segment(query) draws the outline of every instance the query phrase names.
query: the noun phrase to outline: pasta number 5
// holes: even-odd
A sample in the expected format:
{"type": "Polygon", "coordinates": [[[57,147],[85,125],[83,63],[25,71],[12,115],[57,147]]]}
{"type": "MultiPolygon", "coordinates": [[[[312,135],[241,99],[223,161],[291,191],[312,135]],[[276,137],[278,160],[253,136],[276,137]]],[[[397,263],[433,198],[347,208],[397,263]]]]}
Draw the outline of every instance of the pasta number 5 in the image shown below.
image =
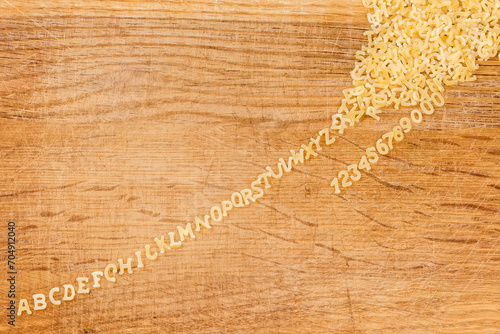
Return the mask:
{"type": "Polygon", "coordinates": [[[377,162],[379,159],[379,157],[377,153],[376,152],[376,148],[374,147],[370,147],[366,149],[366,155],[368,159],[368,162],[372,164],[377,162]]]}

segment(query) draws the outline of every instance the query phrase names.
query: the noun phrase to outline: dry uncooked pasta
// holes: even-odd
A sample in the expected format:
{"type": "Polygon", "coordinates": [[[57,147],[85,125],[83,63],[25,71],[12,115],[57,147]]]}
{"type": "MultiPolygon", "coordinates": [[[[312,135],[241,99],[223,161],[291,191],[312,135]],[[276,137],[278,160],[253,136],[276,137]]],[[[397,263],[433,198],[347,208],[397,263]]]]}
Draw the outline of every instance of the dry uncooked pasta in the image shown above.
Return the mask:
{"type": "Polygon", "coordinates": [[[389,1],[377,0],[363,0],[363,4],[373,12],[367,15],[372,29],[364,33],[368,39],[368,44],[355,54],[357,61],[351,75],[354,87],[343,91],[344,97],[338,114],[333,117],[332,129],[338,129],[340,119],[345,117],[351,120],[351,127],[365,115],[378,119],[382,108],[392,106],[397,109],[401,107],[420,106],[424,113],[429,114],[433,112],[433,105],[444,106],[444,99],[441,94],[446,86],[477,79],[472,73],[478,68],[477,61],[487,60],[498,55],[500,27],[498,23],[500,15],[500,0],[450,0],[446,1],[438,0],[393,0],[389,1]]]}
{"type": "MultiPolygon", "coordinates": [[[[420,107],[411,112],[409,117],[403,117],[397,126],[380,138],[375,146],[368,148],[358,164],[349,165],[332,183],[336,192],[340,192],[340,186],[347,187],[361,178],[360,170],[371,170],[371,164],[377,163],[380,155],[388,154],[393,147],[393,143],[401,141],[412,128],[412,124],[422,123],[423,115],[434,114],[434,106],[443,106],[445,102],[443,97],[444,87],[476,79],[472,73],[478,68],[477,60],[483,61],[498,55],[500,27],[498,23],[500,15],[500,0],[411,0],[362,0],[363,4],[372,10],[367,19],[373,25],[365,34],[369,43],[356,53],[355,69],[351,72],[353,87],[343,91],[344,98],[337,114],[333,115],[331,127],[321,130],[316,138],[311,138],[308,145],[302,145],[298,153],[293,150],[287,160],[280,157],[276,172],[270,167],[251,184],[251,189],[246,189],[233,193],[230,201],[226,200],[211,208],[210,215],[205,215],[203,220],[195,216],[194,223],[196,233],[202,228],[211,229],[210,221],[221,222],[233,208],[246,206],[264,195],[263,188],[271,188],[270,180],[280,178],[294,166],[318,155],[317,151],[322,150],[321,138],[326,145],[332,145],[336,140],[329,135],[331,129],[343,134],[345,129],[356,124],[366,115],[378,120],[382,109],[393,105],[397,110],[401,107],[420,107]]],[[[62,301],[72,301],[76,294],[88,294],[91,288],[100,288],[101,277],[110,282],[116,282],[116,275],[131,274],[134,268],[144,268],[143,260],[154,261],[159,255],[182,245],[186,237],[195,238],[191,223],[187,223],[185,227],[177,226],[177,232],[168,232],[168,244],[163,236],[154,239],[157,251],[152,252],[150,244],[144,246],[144,259],[141,251],[134,252],[136,258],[118,259],[118,264],[110,263],[101,271],[91,272],[92,281],[87,277],[77,277],[77,289],[71,284],[64,284],[62,290],[56,286],[49,291],[48,302],[44,294],[33,294],[31,307],[27,299],[20,299],[17,314],[32,314],[32,309],[36,311],[45,309],[49,302],[53,305],[60,305],[62,301]]]]}
{"type": "Polygon", "coordinates": [[[378,154],[386,156],[393,148],[393,141],[402,141],[405,133],[410,131],[413,123],[419,124],[425,115],[433,115],[435,106],[442,107],[445,103],[442,94],[444,87],[462,82],[477,80],[473,73],[478,67],[477,60],[487,60],[498,55],[500,27],[498,23],[500,12],[500,0],[464,1],[455,0],[447,1],[428,0],[398,1],[363,0],[364,5],[374,11],[367,16],[372,29],[364,33],[368,38],[368,45],[356,54],[357,61],[351,75],[354,87],[343,91],[344,97],[338,114],[333,115],[332,129],[337,130],[342,134],[348,124],[352,126],[364,116],[368,115],[378,120],[381,108],[393,105],[397,110],[401,107],[420,106],[408,116],[401,119],[400,124],[377,140],[376,145],[367,149],[359,164],[349,165],[346,170],[340,171],[330,184],[338,195],[343,188],[351,187],[353,181],[360,180],[359,169],[370,170],[372,164],[378,162],[378,154]]]}

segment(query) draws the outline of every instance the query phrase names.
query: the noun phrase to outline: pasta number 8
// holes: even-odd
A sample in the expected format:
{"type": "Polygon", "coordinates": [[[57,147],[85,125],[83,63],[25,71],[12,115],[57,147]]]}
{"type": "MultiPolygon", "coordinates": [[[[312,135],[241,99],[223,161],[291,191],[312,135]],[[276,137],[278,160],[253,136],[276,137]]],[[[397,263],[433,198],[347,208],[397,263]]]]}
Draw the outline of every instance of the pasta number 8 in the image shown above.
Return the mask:
{"type": "Polygon", "coordinates": [[[404,138],[404,136],[402,128],[400,126],[396,126],[393,128],[394,138],[395,140],[399,142],[403,140],[404,138]]]}

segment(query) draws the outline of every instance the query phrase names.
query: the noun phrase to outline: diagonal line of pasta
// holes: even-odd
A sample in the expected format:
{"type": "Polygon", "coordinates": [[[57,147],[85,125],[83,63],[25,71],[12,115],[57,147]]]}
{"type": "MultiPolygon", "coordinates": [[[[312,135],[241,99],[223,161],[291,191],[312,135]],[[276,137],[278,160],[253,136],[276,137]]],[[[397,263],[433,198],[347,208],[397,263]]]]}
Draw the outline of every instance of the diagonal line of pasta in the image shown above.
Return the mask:
{"type": "Polygon", "coordinates": [[[362,170],[368,171],[383,156],[388,154],[398,142],[402,141],[415,125],[421,123],[424,117],[435,113],[435,107],[443,106],[445,102],[443,95],[445,87],[476,80],[473,72],[479,68],[478,61],[484,61],[498,56],[500,40],[500,0],[471,0],[466,2],[433,0],[402,0],[398,1],[376,0],[362,0],[364,6],[370,9],[368,20],[371,24],[371,29],[365,32],[367,43],[356,54],[356,62],[351,75],[353,87],[344,90],[341,108],[332,117],[332,126],[320,130],[296,151],[292,149],[289,156],[279,159],[274,167],[270,166],[251,183],[249,187],[233,193],[226,199],[215,205],[201,218],[195,216],[194,221],[153,239],[153,247],[149,244],[134,252],[133,256],[110,263],[104,269],[94,271],[90,275],[76,278],[76,287],[72,284],[64,284],[62,290],[57,286],[50,290],[47,298],[44,293],[33,294],[31,306],[26,298],[19,299],[17,315],[27,314],[46,309],[49,302],[54,306],[73,300],[77,294],[88,294],[91,289],[99,288],[101,280],[116,282],[121,275],[130,274],[169,251],[181,247],[186,238],[195,239],[195,232],[212,228],[211,223],[220,222],[228,216],[228,212],[236,208],[248,206],[264,196],[266,190],[272,187],[273,181],[280,178],[317,155],[323,148],[333,145],[336,141],[334,134],[343,136],[345,131],[359,123],[366,115],[378,121],[384,107],[414,107],[409,115],[400,119],[393,129],[383,134],[372,147],[367,148],[359,163],[348,165],[331,183],[335,193],[340,193],[360,179],[362,170]]]}

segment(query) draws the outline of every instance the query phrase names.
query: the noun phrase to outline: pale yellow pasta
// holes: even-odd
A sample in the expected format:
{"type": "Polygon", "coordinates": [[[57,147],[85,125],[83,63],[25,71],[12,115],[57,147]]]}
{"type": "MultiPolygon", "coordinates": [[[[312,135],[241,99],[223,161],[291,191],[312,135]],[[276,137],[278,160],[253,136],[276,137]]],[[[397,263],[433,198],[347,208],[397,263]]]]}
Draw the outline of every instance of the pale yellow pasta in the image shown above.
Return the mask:
{"type": "MultiPolygon", "coordinates": [[[[472,72],[478,69],[477,60],[483,61],[498,55],[500,40],[499,18],[500,14],[500,0],[470,0],[464,1],[452,0],[400,0],[396,1],[378,0],[362,0],[364,6],[371,9],[367,20],[372,24],[371,30],[364,33],[368,42],[356,55],[355,68],[350,72],[354,87],[343,90],[344,98],[337,113],[346,115],[357,123],[364,114],[378,120],[381,109],[392,106],[396,109],[420,105],[424,114],[432,114],[435,106],[444,106],[444,99],[441,94],[446,86],[476,80],[472,72]]],[[[340,122],[341,118],[335,115],[332,121],[332,128],[342,134],[346,126],[340,122]]],[[[418,115],[414,114],[415,118],[418,124],[418,115]]]]}
{"type": "MultiPolygon", "coordinates": [[[[271,179],[278,179],[292,170],[293,164],[298,165],[317,155],[321,149],[321,137],[327,146],[335,143],[335,138],[330,136],[330,129],[343,134],[346,128],[354,126],[366,115],[378,121],[383,109],[391,106],[395,108],[417,106],[421,108],[412,110],[409,117],[403,117],[391,132],[383,134],[374,146],[368,148],[358,164],[351,164],[330,183],[337,195],[341,188],[349,187],[361,178],[360,170],[371,170],[371,165],[379,161],[379,155],[387,155],[393,148],[393,144],[403,140],[414,124],[422,123],[423,115],[432,115],[436,107],[444,107],[443,87],[476,80],[473,74],[479,67],[478,62],[499,56],[500,34],[500,0],[361,0],[364,6],[371,9],[367,19],[371,24],[371,30],[364,32],[368,42],[355,56],[356,63],[350,74],[354,86],[344,90],[341,106],[333,116],[331,127],[322,130],[297,152],[291,150],[287,160],[280,157],[276,173],[270,166],[266,167],[267,172],[259,175],[250,188],[231,194],[231,200],[222,201],[220,205],[213,206],[203,220],[195,216],[195,231],[211,228],[209,221],[220,222],[231,209],[248,205],[264,195],[263,185],[266,189],[271,187],[271,179]]],[[[168,232],[169,244],[165,242],[164,237],[154,239],[157,251],[151,253],[151,245],[145,245],[145,260],[153,261],[167,250],[181,246],[186,237],[195,238],[190,222],[185,227],[177,226],[178,242],[175,232],[168,232]]],[[[62,293],[58,287],[51,289],[47,297],[52,305],[60,305],[61,301],[72,301],[76,294],[90,293],[88,277],[77,277],[77,292],[72,284],[64,284],[62,293]]],[[[93,288],[99,288],[100,276],[111,282],[116,282],[116,274],[132,273],[132,258],[127,258],[127,263],[118,258],[119,269],[114,263],[108,264],[103,271],[95,271],[91,274],[94,281],[93,288]]],[[[44,310],[48,305],[44,294],[33,294],[33,310],[44,310]]],[[[17,314],[33,314],[26,299],[20,299],[17,314]]],[[[137,268],[143,268],[142,251],[136,251],[137,268]]]]}

